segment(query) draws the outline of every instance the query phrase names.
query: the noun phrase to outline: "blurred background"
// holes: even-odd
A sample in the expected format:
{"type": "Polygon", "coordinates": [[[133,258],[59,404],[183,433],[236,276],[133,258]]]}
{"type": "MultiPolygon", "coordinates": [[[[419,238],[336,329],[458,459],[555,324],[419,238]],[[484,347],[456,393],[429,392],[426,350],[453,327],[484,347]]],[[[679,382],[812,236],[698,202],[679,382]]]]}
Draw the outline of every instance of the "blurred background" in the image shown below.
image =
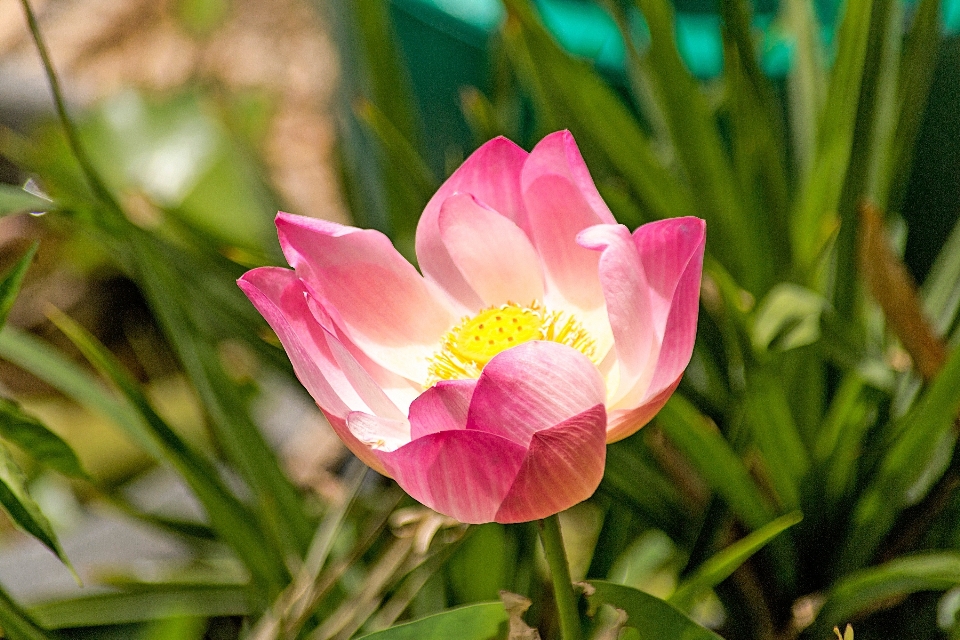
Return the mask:
{"type": "MultiPolygon", "coordinates": [[[[683,212],[681,202],[699,216],[728,179],[744,192],[769,248],[791,235],[784,220],[823,168],[856,193],[836,192],[802,238],[785,251],[759,249],[756,268],[734,256],[745,237],[718,225],[703,303],[722,310],[701,321],[701,342],[682,395],[731,441],[764,495],[763,517],[751,521],[667,430],[654,430],[611,450],[608,475],[597,499],[566,514],[575,576],[613,578],[665,598],[713,552],[807,499],[816,504],[816,483],[792,506],[777,481],[756,470],[755,451],[738,427],[752,406],[745,382],[787,360],[785,377],[820,380],[790,405],[798,424],[841,424],[833,405],[850,371],[862,373],[865,421],[857,451],[885,441],[885,425],[906,411],[930,377],[915,372],[916,357],[858,288],[858,309],[844,310],[843,240],[830,234],[864,193],[879,198],[893,251],[919,284],[957,251],[944,248],[960,214],[960,2],[848,2],[874,9],[861,14],[829,0],[743,3],[677,0],[668,46],[641,18],[642,3],[549,0],[500,3],[493,0],[36,0],[32,3],[80,139],[109,196],[85,178],[57,119],[49,83],[19,2],[0,0],[0,270],[7,274],[40,241],[0,339],[0,395],[17,400],[17,419],[38,421],[72,447],[84,472],[71,474],[16,438],[9,454],[31,498],[9,498],[27,513],[0,521],[0,585],[41,625],[71,637],[347,637],[458,604],[495,599],[501,587],[534,597],[533,617],[551,637],[550,614],[535,598],[544,576],[532,560],[536,531],[482,526],[467,538],[452,523],[388,518],[402,498],[388,481],[359,471],[296,381],[277,344],[233,283],[246,268],[282,262],[272,220],[277,209],[382,230],[411,261],[417,216],[432,192],[481,142],[504,134],[528,149],[548,130],[571,128],[612,211],[628,226],[683,212]],[[690,123],[708,113],[711,139],[733,168],[711,183],[707,167],[684,156],[683,91],[697,92],[690,123]],[[243,550],[258,543],[223,536],[233,499],[245,505],[276,549],[276,576],[262,575],[243,550]],[[134,393],[114,394],[88,364],[92,348],[55,321],[56,309],[66,314],[110,353],[153,409],[143,409],[134,393]],[[310,598],[283,600],[293,557],[308,559],[319,543],[310,598]],[[413,540],[410,527],[443,529],[449,538],[391,561],[394,540],[413,540]],[[860,62],[848,83],[864,91],[845,100],[831,69],[846,65],[858,33],[864,36],[860,62]],[[824,162],[831,137],[854,140],[838,166],[824,162]],[[859,181],[856,168],[885,153],[896,159],[859,181]],[[286,603],[278,629],[265,624],[268,601],[286,603]],[[810,295],[769,296],[782,281],[809,288],[810,295]],[[654,164],[678,180],[645,185],[654,164]],[[176,436],[158,444],[154,416],[176,436]],[[56,556],[68,558],[86,586],[81,588],[56,556]],[[762,165],[772,156],[782,175],[769,176],[762,165]],[[837,258],[836,275],[823,277],[822,265],[837,258]],[[352,593],[376,596],[346,608],[352,593]],[[876,142],[888,131],[897,154],[876,142]],[[210,465],[195,473],[194,454],[210,465]]],[[[684,610],[729,638],[790,638],[807,630],[831,585],[867,561],[816,554],[853,510],[881,465],[875,456],[850,473],[846,491],[798,537],[798,582],[769,587],[772,616],[751,610],[749,580],[689,599],[684,610]]],[[[847,608],[863,616],[879,611],[857,637],[958,637],[956,573],[847,608]],[[938,594],[910,601],[913,590],[938,594]]],[[[955,335],[957,285],[947,274],[944,300],[940,337],[955,335]]],[[[949,470],[952,443],[930,453],[931,483],[949,470]]],[[[955,548],[954,526],[945,523],[941,543],[910,539],[915,548],[955,548]]],[[[777,566],[779,549],[760,560],[761,572],[777,566]]],[[[860,465],[847,449],[844,464],[860,465]]]]}

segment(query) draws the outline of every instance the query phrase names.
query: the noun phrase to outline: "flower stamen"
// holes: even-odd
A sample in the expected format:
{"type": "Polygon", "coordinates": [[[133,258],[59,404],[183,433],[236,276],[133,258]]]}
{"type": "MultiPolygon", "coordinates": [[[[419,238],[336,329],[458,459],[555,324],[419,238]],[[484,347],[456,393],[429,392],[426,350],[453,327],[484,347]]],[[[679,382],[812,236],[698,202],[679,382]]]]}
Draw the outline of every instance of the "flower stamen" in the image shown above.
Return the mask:
{"type": "Polygon", "coordinates": [[[594,359],[595,343],[580,322],[571,314],[561,311],[548,311],[538,302],[534,301],[526,307],[512,302],[482,310],[474,316],[467,316],[442,337],[440,350],[429,359],[428,378],[424,387],[431,386],[440,380],[473,379],[479,378],[482,369],[493,357],[505,350],[531,340],[547,340],[567,345],[594,359]]]}

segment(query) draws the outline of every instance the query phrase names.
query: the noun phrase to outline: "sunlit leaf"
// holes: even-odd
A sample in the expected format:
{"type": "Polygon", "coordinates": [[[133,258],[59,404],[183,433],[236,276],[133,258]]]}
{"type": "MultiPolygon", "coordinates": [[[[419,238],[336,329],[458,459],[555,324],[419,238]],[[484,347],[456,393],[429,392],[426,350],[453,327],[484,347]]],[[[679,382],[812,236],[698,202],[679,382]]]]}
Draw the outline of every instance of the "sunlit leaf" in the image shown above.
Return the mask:
{"type": "Polygon", "coordinates": [[[75,453],[65,441],[35,418],[24,412],[17,403],[5,398],[0,398],[0,437],[16,445],[40,463],[68,476],[79,478],[88,477],[75,453]]]}
{"type": "Polygon", "coordinates": [[[46,627],[53,629],[87,627],[142,622],[176,616],[196,616],[203,617],[248,615],[250,608],[247,590],[236,585],[178,584],[140,585],[120,592],[106,593],[49,602],[33,606],[29,610],[30,614],[46,627]]]}
{"type": "Polygon", "coordinates": [[[50,201],[35,195],[15,186],[4,184],[0,184],[0,217],[7,215],[28,212],[44,212],[55,208],[55,205],[50,201]]]}
{"type": "Polygon", "coordinates": [[[0,442],[0,503],[16,525],[24,531],[36,538],[46,546],[77,576],[61,547],[57,537],[49,521],[29,494],[27,489],[25,476],[15,462],[6,446],[0,442]]]}
{"type": "Polygon", "coordinates": [[[448,640],[453,637],[459,640],[489,640],[496,637],[501,637],[501,632],[506,630],[508,615],[501,602],[493,602],[470,605],[444,612],[357,638],[357,640],[448,640]]]}
{"type": "Polygon", "coordinates": [[[0,625],[8,636],[16,640],[56,640],[54,636],[39,626],[30,615],[25,612],[4,590],[0,588],[0,625]]]}
{"type": "Polygon", "coordinates": [[[640,640],[662,640],[666,638],[678,640],[720,640],[719,636],[696,623],[675,607],[660,599],[633,588],[602,581],[588,581],[594,591],[586,596],[592,610],[596,610],[601,604],[608,604],[627,613],[626,627],[636,629],[640,640]]]}
{"type": "Polygon", "coordinates": [[[28,269],[38,248],[38,243],[34,243],[30,249],[20,258],[14,266],[0,281],[0,329],[4,326],[17,297],[28,269]]]}
{"type": "Polygon", "coordinates": [[[211,523],[218,533],[237,553],[268,592],[277,592],[287,578],[287,571],[275,548],[269,545],[247,508],[226,488],[212,464],[179,437],[154,410],[136,382],[122,367],[115,357],[82,328],[64,314],[55,314],[50,317],[84,355],[104,376],[112,381],[137,411],[147,427],[147,434],[162,453],[165,460],[174,466],[191,488],[206,510],[211,523]]]}
{"type": "Polygon", "coordinates": [[[685,579],[669,599],[670,603],[682,609],[688,609],[697,597],[707,590],[714,587],[729,576],[742,564],[774,538],[784,531],[802,520],[802,513],[792,512],[767,524],[727,547],[703,563],[689,578],[685,579]]]}
{"type": "Polygon", "coordinates": [[[938,551],[905,556],[880,565],[846,575],[830,588],[823,606],[810,633],[811,638],[827,637],[832,627],[855,617],[858,613],[871,610],[879,604],[894,598],[920,591],[944,591],[960,584],[960,554],[949,551],[938,551]]]}

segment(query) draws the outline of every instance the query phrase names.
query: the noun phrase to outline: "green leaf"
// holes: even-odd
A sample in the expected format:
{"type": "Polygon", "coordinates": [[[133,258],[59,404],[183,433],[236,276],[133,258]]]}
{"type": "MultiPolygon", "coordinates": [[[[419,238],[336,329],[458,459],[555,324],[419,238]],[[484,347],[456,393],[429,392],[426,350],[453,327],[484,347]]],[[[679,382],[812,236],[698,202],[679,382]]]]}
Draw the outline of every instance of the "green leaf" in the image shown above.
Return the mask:
{"type": "Polygon", "coordinates": [[[154,239],[132,233],[127,247],[136,277],[169,342],[176,352],[184,369],[197,391],[219,445],[254,493],[258,506],[259,528],[274,539],[285,552],[303,557],[311,540],[313,529],[296,490],[283,473],[276,458],[248,413],[246,400],[224,370],[213,340],[200,329],[203,312],[198,309],[209,302],[188,289],[179,274],[170,264],[154,239]]]}
{"type": "Polygon", "coordinates": [[[784,531],[802,520],[802,515],[798,510],[776,519],[744,537],[707,560],[697,569],[695,573],[683,582],[669,599],[670,603],[686,611],[703,592],[714,587],[728,577],[742,564],[774,538],[784,531]]]}
{"type": "Polygon", "coordinates": [[[138,412],[148,428],[147,433],[166,461],[173,465],[190,487],[205,509],[212,525],[224,541],[231,546],[268,594],[276,595],[289,578],[286,567],[278,551],[268,543],[249,510],[223,484],[215,467],[180,438],[154,410],[137,383],[115,358],[87,332],[63,313],[51,315],[51,320],[80,350],[89,361],[107,378],[111,380],[138,412]]]}
{"type": "Polygon", "coordinates": [[[505,23],[503,36],[519,75],[533,88],[540,115],[547,118],[551,127],[569,126],[595,175],[602,177],[602,165],[611,166],[631,189],[648,219],[697,214],[698,209],[688,189],[667,170],[653,149],[650,140],[621,100],[587,63],[571,58],[562,51],[535,16],[528,0],[507,0],[506,5],[510,18],[505,23]]]}
{"type": "Polygon", "coordinates": [[[860,567],[868,562],[896,519],[897,514],[907,505],[908,491],[926,471],[937,448],[950,434],[960,408],[960,348],[954,348],[940,373],[930,384],[922,396],[904,416],[894,424],[895,440],[886,452],[874,477],[862,494],[853,511],[839,566],[860,567]]]}
{"type": "Polygon", "coordinates": [[[234,585],[184,584],[158,584],[154,585],[142,585],[116,593],[104,593],[65,600],[53,601],[34,606],[29,609],[30,614],[45,627],[55,629],[114,625],[141,622],[178,616],[216,617],[221,616],[248,616],[251,611],[246,588],[234,585]]]}
{"type": "Polygon", "coordinates": [[[768,523],[775,517],[773,511],[763,497],[746,466],[720,432],[703,417],[692,404],[681,396],[675,394],[655,418],[656,424],[702,476],[710,489],[718,493],[745,524],[756,530],[768,523]]]}
{"type": "Polygon", "coordinates": [[[673,8],[669,0],[635,0],[634,4],[643,14],[650,32],[649,67],[660,112],[664,115],[679,162],[689,182],[691,191],[697,195],[697,214],[705,218],[711,229],[709,240],[713,252],[721,257],[751,292],[758,293],[771,278],[769,237],[754,212],[743,207],[744,200],[738,192],[738,184],[723,145],[714,115],[698,84],[681,59],[676,44],[676,31],[673,8]]]}
{"type": "Polygon", "coordinates": [[[878,605],[891,599],[921,591],[942,591],[960,585],[960,553],[944,551],[924,553],[901,557],[884,564],[846,575],[832,586],[809,634],[811,638],[827,638],[832,627],[855,617],[862,612],[871,611],[878,605]]]}
{"type": "Polygon", "coordinates": [[[31,212],[44,212],[55,208],[54,203],[49,200],[32,194],[18,187],[4,184],[0,184],[0,217],[12,214],[31,212]]]}
{"type": "Polygon", "coordinates": [[[355,640],[446,640],[453,638],[460,640],[490,640],[503,637],[507,622],[508,616],[501,602],[490,602],[470,605],[445,611],[441,613],[360,637],[355,640]]]}
{"type": "Polygon", "coordinates": [[[906,191],[916,141],[924,115],[942,38],[941,33],[940,0],[921,0],[914,9],[913,20],[905,41],[897,81],[897,119],[890,152],[886,159],[885,175],[881,177],[881,185],[889,190],[885,195],[888,211],[899,211],[906,191]]]}
{"type": "Polygon", "coordinates": [[[8,315],[14,304],[21,287],[23,280],[37,250],[39,243],[34,243],[28,251],[21,257],[10,271],[0,281],[0,330],[5,325],[8,315]]]}
{"type": "Polygon", "coordinates": [[[52,346],[31,334],[6,326],[0,333],[0,357],[16,365],[50,385],[79,404],[108,418],[120,428],[139,446],[158,460],[162,460],[162,454],[148,434],[142,420],[130,405],[115,398],[99,381],[52,346]]]}
{"type": "Polygon", "coordinates": [[[65,554],[49,521],[28,493],[24,474],[14,461],[5,445],[0,442],[0,503],[16,525],[22,530],[36,538],[51,550],[70,570],[79,583],[77,575],[65,554]]]}
{"type": "Polygon", "coordinates": [[[795,258],[803,268],[812,267],[836,225],[828,218],[836,212],[851,153],[869,32],[864,26],[869,24],[873,6],[872,0],[848,0],[837,34],[838,49],[824,105],[819,115],[818,138],[811,170],[804,179],[795,202],[791,235],[795,258]]]}
{"type": "Polygon", "coordinates": [[[14,640],[55,640],[54,636],[38,625],[4,590],[0,588],[0,626],[7,635],[14,640]]]}
{"type": "Polygon", "coordinates": [[[16,445],[40,463],[68,476],[76,478],[88,478],[75,453],[65,441],[35,418],[25,413],[16,402],[0,397],[0,437],[16,445]]]}
{"type": "Polygon", "coordinates": [[[752,436],[766,464],[765,469],[781,503],[787,509],[797,509],[800,505],[800,485],[810,466],[809,455],[797,429],[785,391],[774,370],[770,369],[754,371],[747,382],[744,400],[744,419],[749,427],[752,436]]]}
{"type": "Polygon", "coordinates": [[[773,287],[758,305],[752,329],[751,339],[754,349],[760,352],[770,349],[788,350],[814,343],[820,338],[820,318],[830,305],[823,297],[808,289],[792,283],[782,283],[773,287]]]}
{"type": "Polygon", "coordinates": [[[602,604],[608,604],[627,613],[626,627],[636,629],[639,640],[663,640],[667,638],[671,640],[722,640],[717,634],[697,624],[674,606],[658,598],[633,588],[602,581],[588,581],[594,591],[586,597],[592,611],[596,611],[602,604]]]}
{"type": "Polygon", "coordinates": [[[948,336],[956,324],[960,307],[960,221],[958,221],[941,249],[921,289],[921,293],[924,310],[931,322],[934,330],[939,336],[948,336]]]}

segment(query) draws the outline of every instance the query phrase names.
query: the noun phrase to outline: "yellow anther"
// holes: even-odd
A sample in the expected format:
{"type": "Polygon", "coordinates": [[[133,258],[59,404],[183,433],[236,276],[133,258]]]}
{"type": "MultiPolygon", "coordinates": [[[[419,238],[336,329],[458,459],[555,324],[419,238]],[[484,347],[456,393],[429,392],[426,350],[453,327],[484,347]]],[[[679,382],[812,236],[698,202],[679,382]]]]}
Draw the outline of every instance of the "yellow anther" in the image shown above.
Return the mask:
{"type": "Polygon", "coordinates": [[[525,307],[511,302],[504,305],[485,309],[474,316],[465,318],[442,338],[440,351],[430,358],[429,376],[425,386],[430,386],[441,380],[478,378],[483,367],[495,356],[505,350],[531,340],[549,340],[573,347],[592,359],[595,351],[595,343],[577,319],[568,313],[545,310],[537,301],[525,307]]]}

